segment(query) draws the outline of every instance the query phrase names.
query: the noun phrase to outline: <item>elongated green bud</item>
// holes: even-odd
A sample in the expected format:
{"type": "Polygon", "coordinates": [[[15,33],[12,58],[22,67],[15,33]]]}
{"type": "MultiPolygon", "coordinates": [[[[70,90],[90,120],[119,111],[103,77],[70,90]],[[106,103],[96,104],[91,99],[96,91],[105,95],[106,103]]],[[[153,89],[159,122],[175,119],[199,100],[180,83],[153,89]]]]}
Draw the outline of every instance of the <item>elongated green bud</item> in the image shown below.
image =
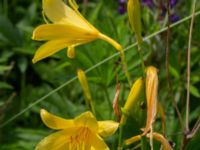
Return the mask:
{"type": "Polygon", "coordinates": [[[141,30],[141,16],[140,5],[139,0],[128,0],[128,2],[127,7],[129,20],[132,30],[135,32],[137,41],[139,45],[142,41],[141,30]]]}

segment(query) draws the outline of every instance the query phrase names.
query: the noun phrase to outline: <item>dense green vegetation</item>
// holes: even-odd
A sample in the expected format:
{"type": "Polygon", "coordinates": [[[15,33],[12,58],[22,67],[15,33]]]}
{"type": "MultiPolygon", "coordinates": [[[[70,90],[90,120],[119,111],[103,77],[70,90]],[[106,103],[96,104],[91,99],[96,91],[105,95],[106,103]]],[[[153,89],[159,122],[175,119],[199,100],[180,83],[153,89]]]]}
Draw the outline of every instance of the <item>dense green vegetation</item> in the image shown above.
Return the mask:
{"type": "MultiPolygon", "coordinates": [[[[33,29],[39,25],[45,23],[42,17],[42,7],[41,0],[14,0],[10,1],[6,0],[0,1],[0,111],[0,150],[27,150],[34,149],[37,144],[41,139],[50,134],[52,130],[48,129],[41,121],[39,112],[42,107],[50,112],[64,118],[72,118],[87,110],[85,103],[83,91],[77,79],[76,75],[77,69],[87,70],[87,75],[96,114],[97,120],[117,120],[113,112],[112,104],[116,91],[116,85],[120,82],[120,89],[119,104],[122,108],[129,94],[130,88],[123,70],[119,55],[113,47],[104,41],[99,40],[83,45],[76,47],[76,55],[75,59],[71,59],[66,56],[67,48],[61,51],[52,56],[33,64],[32,59],[36,50],[42,43],[31,40],[33,29]]],[[[184,148],[192,150],[200,150],[200,135],[198,131],[188,142],[184,141],[186,105],[187,61],[188,39],[191,18],[189,18],[170,28],[170,34],[167,34],[167,29],[161,30],[167,26],[167,15],[161,15],[162,9],[158,7],[150,8],[143,4],[142,7],[142,35],[145,39],[143,44],[142,51],[146,66],[154,65],[158,70],[159,83],[158,94],[158,99],[165,112],[166,120],[166,129],[164,135],[176,149],[184,148]],[[170,78],[167,77],[166,64],[166,60],[167,35],[170,39],[169,44],[169,70],[170,78]],[[179,117],[175,108],[175,102],[180,113],[179,117]],[[182,119],[183,123],[181,123],[180,118],[182,119]]],[[[124,47],[129,73],[133,82],[143,74],[137,49],[135,37],[130,28],[127,13],[121,14],[118,11],[119,3],[114,0],[89,0],[87,4],[80,0],[76,2],[80,5],[79,10],[87,20],[103,33],[111,37],[120,43],[124,47]]],[[[190,100],[189,127],[191,132],[199,118],[200,112],[200,45],[199,41],[200,37],[200,16],[198,12],[195,18],[192,35],[191,50],[191,61],[190,100]]],[[[140,115],[146,113],[146,105],[138,104],[136,110],[129,119],[123,132],[123,138],[124,140],[134,135],[141,133],[141,128],[145,126],[146,115],[140,115]]],[[[184,18],[190,16],[192,12],[193,1],[179,0],[176,5],[172,8],[171,12],[179,16],[179,21],[184,18]]],[[[114,135],[105,139],[110,148],[114,150],[117,149],[118,139],[118,131],[114,135]]],[[[162,124],[160,114],[158,116],[154,126],[154,130],[162,133],[162,124]]],[[[148,139],[142,139],[142,149],[149,149],[148,139]]],[[[200,11],[200,4],[197,0],[196,7],[196,12],[200,11]]],[[[160,143],[154,142],[155,149],[159,149],[160,143]]],[[[135,147],[138,143],[130,145],[129,148],[135,147]]]]}

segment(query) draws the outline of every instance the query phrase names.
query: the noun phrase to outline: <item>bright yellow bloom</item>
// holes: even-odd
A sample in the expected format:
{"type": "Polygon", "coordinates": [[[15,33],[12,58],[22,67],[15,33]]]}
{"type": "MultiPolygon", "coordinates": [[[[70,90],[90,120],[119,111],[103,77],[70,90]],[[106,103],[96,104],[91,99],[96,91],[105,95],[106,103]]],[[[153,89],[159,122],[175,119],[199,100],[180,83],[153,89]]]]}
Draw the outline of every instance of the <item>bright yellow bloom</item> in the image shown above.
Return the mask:
{"type": "Polygon", "coordinates": [[[51,24],[45,24],[38,26],[33,32],[32,40],[45,41],[49,41],[44,44],[37,50],[35,55],[32,61],[35,63],[40,60],[50,56],[64,48],[68,48],[68,53],[67,53],[70,58],[73,58],[75,54],[74,49],[74,47],[83,44],[93,41],[97,39],[101,39],[106,41],[113,45],[116,49],[121,51],[121,45],[120,45],[116,42],[107,36],[103,34],[94,27],[82,16],[78,10],[78,7],[74,0],[69,0],[69,2],[71,6],[71,8],[65,4],[62,0],[43,0],[43,12],[51,22],[54,22],[51,24]]]}
{"type": "Polygon", "coordinates": [[[116,131],[118,127],[118,123],[113,121],[97,121],[95,117],[93,116],[91,112],[87,112],[83,113],[74,119],[71,119],[67,120],[54,115],[50,113],[43,109],[40,112],[42,120],[47,127],[58,130],[61,130],[57,132],[50,135],[45,138],[37,145],[36,150],[108,150],[109,148],[100,136],[108,136],[112,135],[116,131]]]}

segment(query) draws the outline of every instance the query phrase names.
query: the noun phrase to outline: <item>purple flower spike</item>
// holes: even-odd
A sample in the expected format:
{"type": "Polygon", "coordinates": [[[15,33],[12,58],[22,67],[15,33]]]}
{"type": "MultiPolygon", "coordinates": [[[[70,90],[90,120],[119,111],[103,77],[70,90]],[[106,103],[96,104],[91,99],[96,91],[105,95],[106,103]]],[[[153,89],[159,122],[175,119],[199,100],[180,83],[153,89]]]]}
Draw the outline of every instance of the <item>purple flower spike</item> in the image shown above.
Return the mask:
{"type": "Polygon", "coordinates": [[[119,4],[125,4],[127,1],[128,0],[119,0],[119,4]]]}
{"type": "Polygon", "coordinates": [[[179,20],[180,18],[178,15],[174,14],[172,14],[170,18],[171,18],[171,22],[173,23],[179,20]]]}
{"type": "Polygon", "coordinates": [[[151,8],[155,5],[154,4],[153,0],[142,0],[142,2],[145,6],[146,5],[151,8]]]}
{"type": "Polygon", "coordinates": [[[178,0],[170,0],[170,7],[172,8],[176,5],[177,1],[178,0]]]}
{"type": "Polygon", "coordinates": [[[118,12],[122,15],[126,12],[126,8],[124,6],[120,5],[118,9],[118,12]]]}

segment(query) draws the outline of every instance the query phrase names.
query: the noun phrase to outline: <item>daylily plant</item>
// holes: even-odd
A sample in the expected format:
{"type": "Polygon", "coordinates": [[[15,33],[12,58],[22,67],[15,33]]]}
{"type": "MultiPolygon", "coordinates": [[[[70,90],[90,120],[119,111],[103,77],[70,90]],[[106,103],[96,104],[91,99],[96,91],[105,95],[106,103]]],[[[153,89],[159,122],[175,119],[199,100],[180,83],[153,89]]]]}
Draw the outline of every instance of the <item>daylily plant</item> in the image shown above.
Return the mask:
{"type": "Polygon", "coordinates": [[[110,120],[106,121],[97,121],[96,119],[91,112],[87,112],[83,113],[74,119],[67,119],[67,120],[54,115],[50,113],[43,109],[42,108],[40,113],[42,120],[47,127],[58,130],[61,130],[57,132],[50,135],[45,138],[36,146],[36,150],[109,150],[108,146],[106,144],[100,136],[104,136],[105,137],[114,134],[118,127],[118,123],[110,120]]]}
{"type": "Polygon", "coordinates": [[[38,48],[32,61],[35,63],[40,60],[50,56],[59,51],[63,49],[68,47],[68,51],[67,53],[69,57],[73,58],[75,55],[74,47],[83,44],[93,41],[97,39],[101,39],[106,41],[113,45],[117,50],[121,51],[122,49],[121,45],[114,41],[114,40],[103,34],[99,31],[93,26],[82,16],[78,10],[78,6],[75,2],[74,0],[69,0],[70,7],[63,2],[63,0],[43,0],[43,14],[53,23],[44,24],[37,27],[33,32],[32,40],[44,41],[48,41],[47,42],[38,48]]]}

